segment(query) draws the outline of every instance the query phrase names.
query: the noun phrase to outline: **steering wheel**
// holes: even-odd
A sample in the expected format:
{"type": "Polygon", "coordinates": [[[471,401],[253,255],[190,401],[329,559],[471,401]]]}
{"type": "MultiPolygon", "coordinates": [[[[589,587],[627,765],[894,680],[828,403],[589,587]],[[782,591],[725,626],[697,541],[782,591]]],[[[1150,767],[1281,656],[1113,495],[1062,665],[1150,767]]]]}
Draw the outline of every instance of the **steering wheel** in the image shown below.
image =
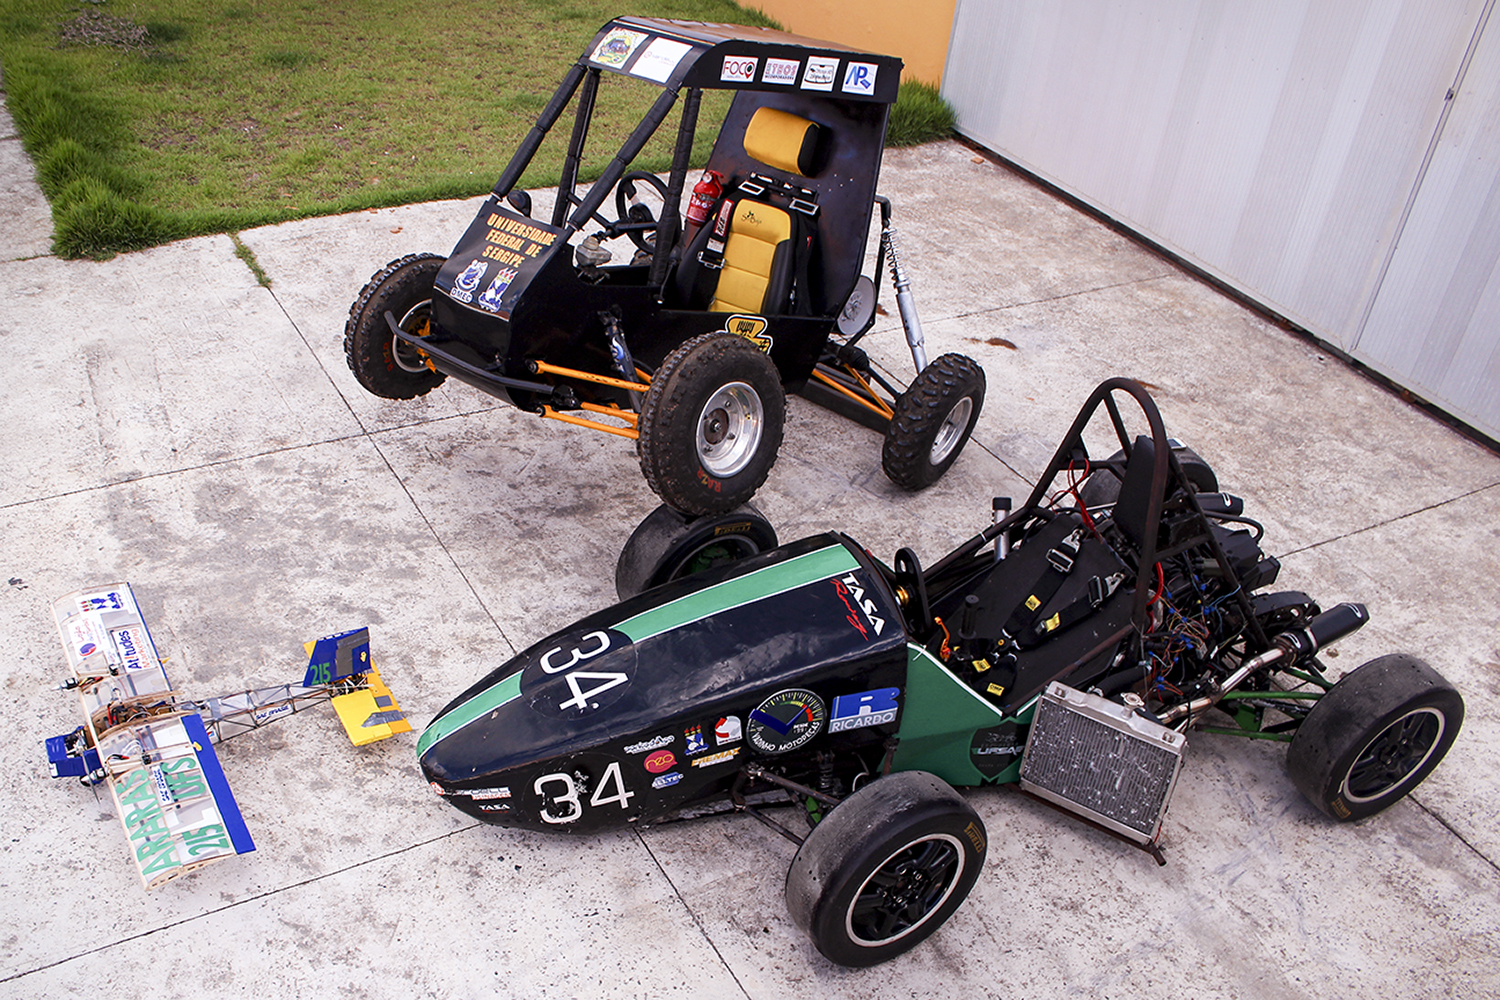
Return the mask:
{"type": "Polygon", "coordinates": [[[654,174],[641,170],[633,170],[623,175],[615,190],[617,218],[614,228],[628,237],[641,250],[654,253],[656,240],[656,227],[667,198],[667,185],[654,174]]]}

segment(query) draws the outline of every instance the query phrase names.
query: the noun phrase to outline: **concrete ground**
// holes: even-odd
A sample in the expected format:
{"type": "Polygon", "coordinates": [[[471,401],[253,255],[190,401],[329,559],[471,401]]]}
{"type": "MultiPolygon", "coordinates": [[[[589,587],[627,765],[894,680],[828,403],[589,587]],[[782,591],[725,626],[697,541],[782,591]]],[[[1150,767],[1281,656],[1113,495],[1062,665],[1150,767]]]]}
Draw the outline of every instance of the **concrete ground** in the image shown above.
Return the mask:
{"type": "MultiPolygon", "coordinates": [[[[946,479],[922,494],[898,493],[879,471],[880,436],[793,398],[782,456],[757,501],[785,538],[839,526],[884,557],[908,543],[929,561],[985,524],[993,494],[1024,495],[1087,392],[1117,373],[1149,382],[1171,432],[1195,446],[1262,522],[1288,588],[1369,604],[1374,621],[1337,649],[1340,670],[1395,649],[1420,652],[1464,692],[1470,715],[1448,760],[1409,799],[1359,825],[1334,825],[1298,796],[1273,745],[1194,735],[1163,837],[1168,866],[1003,788],[967,793],[991,831],[991,858],[971,898],[934,938],[891,964],[855,972],[827,964],[787,919],[781,889],[793,847],[748,818],[712,818],[576,839],[479,826],[437,800],[419,778],[412,735],[354,750],[326,708],[227,743],[220,755],[259,850],[144,893],[107,799],[47,776],[42,739],[78,724],[76,697],[51,690],[65,670],[48,604],[70,590],[123,578],[133,583],[179,689],[198,697],[300,677],[303,639],[368,623],[383,674],[419,728],[462,688],[538,638],[613,599],[614,560],[633,526],[655,506],[628,442],[535,419],[452,382],[416,403],[381,402],[357,386],[341,355],[345,311],[370,272],[408,251],[448,252],[477,202],[438,203],[297,222],[243,234],[274,285],[259,287],[226,236],[200,238],[96,263],[52,258],[47,214],[9,120],[0,113],[0,337],[10,361],[0,446],[0,631],[8,727],[0,792],[0,995],[580,997],[1168,997],[1197,998],[1488,997],[1500,993],[1500,715],[1491,699],[1500,694],[1500,459],[1178,269],[955,143],[889,153],[885,172],[932,355],[961,350],[985,366],[989,396],[974,439],[946,479]]],[[[910,370],[898,321],[883,316],[866,344],[894,373],[910,370]]]]}

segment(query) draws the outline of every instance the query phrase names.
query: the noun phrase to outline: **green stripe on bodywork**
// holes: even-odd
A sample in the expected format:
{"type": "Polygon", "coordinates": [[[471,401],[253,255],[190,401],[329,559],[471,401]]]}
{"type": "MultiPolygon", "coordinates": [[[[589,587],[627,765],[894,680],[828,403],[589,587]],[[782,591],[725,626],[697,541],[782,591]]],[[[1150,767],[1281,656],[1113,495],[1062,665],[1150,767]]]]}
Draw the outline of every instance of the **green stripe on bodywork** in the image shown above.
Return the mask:
{"type": "Polygon", "coordinates": [[[804,586],[814,582],[858,569],[860,563],[845,546],[835,544],[703,589],[625,620],[614,626],[635,643],[731,609],[804,586]]]}
{"type": "Polygon", "coordinates": [[[905,708],[898,737],[899,744],[892,763],[895,770],[926,770],[955,785],[974,786],[1002,778],[988,779],[973,765],[970,750],[975,732],[1007,721],[1029,723],[1035,698],[1015,716],[1006,716],[948,670],[924,648],[909,644],[905,708]]]}
{"type": "Polygon", "coordinates": [[[521,693],[520,682],[522,671],[517,671],[437,718],[423,733],[418,742],[417,751],[419,758],[433,745],[462,728],[474,722],[518,697],[521,693]]]}

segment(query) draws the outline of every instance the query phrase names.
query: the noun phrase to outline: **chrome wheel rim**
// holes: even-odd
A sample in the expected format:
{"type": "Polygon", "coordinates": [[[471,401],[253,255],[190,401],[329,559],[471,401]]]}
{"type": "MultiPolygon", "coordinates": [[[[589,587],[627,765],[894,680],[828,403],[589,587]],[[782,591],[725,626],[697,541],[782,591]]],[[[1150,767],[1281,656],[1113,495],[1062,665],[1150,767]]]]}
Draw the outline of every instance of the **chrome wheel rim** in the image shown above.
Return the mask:
{"type": "Polygon", "coordinates": [[[696,444],[698,458],[705,471],[717,478],[729,478],[744,470],[755,455],[764,431],[764,409],[758,393],[747,383],[734,382],[717,389],[704,406],[697,421],[696,444]]]}
{"type": "Polygon", "coordinates": [[[956,448],[969,422],[973,409],[973,397],[965,396],[956,403],[938,430],[935,440],[931,449],[929,460],[932,465],[941,464],[956,448]]]}

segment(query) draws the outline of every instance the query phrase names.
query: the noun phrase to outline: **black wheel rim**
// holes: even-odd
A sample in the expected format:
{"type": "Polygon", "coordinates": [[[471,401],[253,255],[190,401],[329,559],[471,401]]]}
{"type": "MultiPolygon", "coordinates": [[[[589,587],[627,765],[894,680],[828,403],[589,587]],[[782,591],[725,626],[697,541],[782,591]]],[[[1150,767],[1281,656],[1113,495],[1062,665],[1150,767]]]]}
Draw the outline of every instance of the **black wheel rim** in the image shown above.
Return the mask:
{"type": "Polygon", "coordinates": [[[956,838],[947,834],[934,834],[909,843],[890,856],[867,878],[853,898],[846,916],[846,930],[851,941],[863,947],[879,947],[900,939],[923,927],[951,896],[964,870],[965,858],[963,848],[956,838]]]}
{"type": "Polygon", "coordinates": [[[1408,712],[1377,735],[1357,756],[1343,783],[1343,795],[1352,802],[1363,802],[1376,799],[1394,790],[1418,771],[1428,760],[1441,739],[1446,725],[1446,717],[1435,708],[1424,707],[1408,712]]]}

